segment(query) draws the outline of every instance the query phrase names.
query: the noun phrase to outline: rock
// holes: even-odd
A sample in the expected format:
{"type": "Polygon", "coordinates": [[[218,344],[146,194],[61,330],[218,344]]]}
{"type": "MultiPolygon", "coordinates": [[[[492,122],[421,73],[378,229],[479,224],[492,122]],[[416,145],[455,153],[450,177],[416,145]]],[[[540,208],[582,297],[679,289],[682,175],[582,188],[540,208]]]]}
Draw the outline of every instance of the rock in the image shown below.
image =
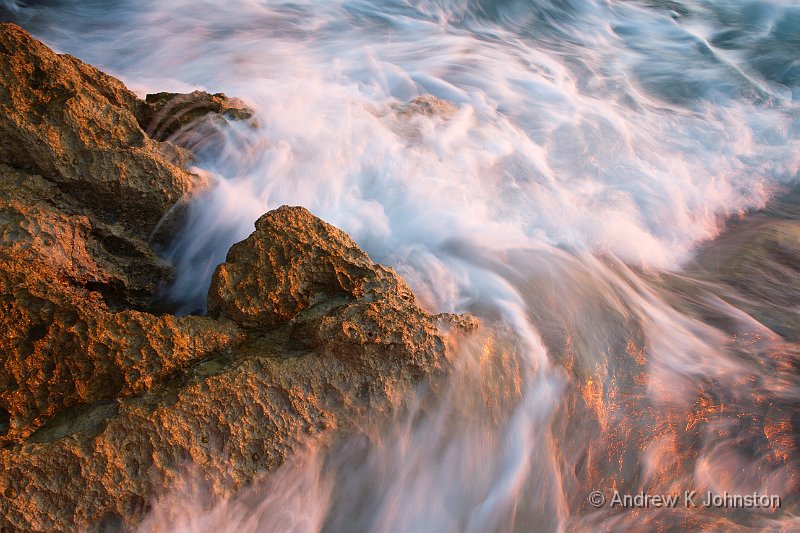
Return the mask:
{"type": "Polygon", "coordinates": [[[256,223],[256,232],[230,249],[225,263],[218,266],[212,278],[208,301],[209,315],[232,320],[245,329],[270,329],[287,322],[292,324],[290,336],[296,347],[313,350],[366,368],[377,361],[381,366],[396,357],[395,363],[405,365],[404,371],[419,376],[441,369],[442,357],[419,356],[444,350],[443,340],[436,334],[440,326],[455,325],[462,329],[472,329],[474,324],[466,323],[451,315],[433,317],[415,305],[414,296],[403,280],[391,269],[374,264],[345,233],[322,221],[303,208],[285,206],[263,215],[256,223]]]}
{"type": "Polygon", "coordinates": [[[129,308],[146,309],[155,290],[170,274],[171,268],[157,256],[144,240],[126,231],[122,224],[108,224],[94,216],[94,212],[60,190],[56,184],[38,175],[17,171],[0,163],[0,241],[4,248],[2,254],[12,258],[26,257],[47,266],[56,278],[73,286],[98,292],[112,309],[129,308]]]}
{"type": "Polygon", "coordinates": [[[232,249],[228,261],[217,269],[211,291],[218,319],[158,317],[138,312],[111,313],[88,305],[67,308],[76,315],[68,318],[56,299],[33,290],[45,281],[28,282],[25,289],[42,304],[34,306],[17,298],[9,302],[13,323],[1,326],[15,333],[10,345],[30,343],[29,363],[18,355],[11,378],[17,385],[9,403],[15,445],[1,454],[0,486],[18,491],[18,498],[2,500],[2,516],[14,527],[38,531],[64,531],[97,526],[106,515],[116,517],[124,527],[134,527],[155,491],[171,484],[189,464],[199,468],[213,495],[221,497],[246,484],[260,471],[278,467],[289,454],[315,440],[324,440],[365,420],[388,416],[414,386],[446,371],[451,352],[448,331],[468,332],[477,325],[471,318],[429,314],[416,306],[407,285],[391,270],[374,264],[346,235],[300,208],[283,207],[260,218],[255,233],[232,249]],[[75,390],[60,391],[63,396],[80,400],[56,413],[53,388],[36,387],[40,380],[58,384],[63,374],[76,381],[75,390]],[[47,376],[30,378],[44,364],[51,368],[47,376]],[[60,356],[47,358],[61,341],[60,356]],[[29,396],[39,401],[29,405],[23,401],[29,396]],[[29,306],[41,310],[34,318],[29,306]],[[229,318],[247,329],[239,331],[229,318]]]}
{"type": "Polygon", "coordinates": [[[800,220],[791,218],[775,218],[760,212],[749,217],[700,250],[694,269],[698,277],[718,283],[725,283],[732,288],[728,297],[729,301],[790,342],[800,342],[800,318],[796,296],[800,291],[800,220]]]}
{"type": "Polygon", "coordinates": [[[231,247],[225,262],[216,268],[209,291],[209,315],[226,317],[245,327],[270,327],[293,318],[301,311],[312,305],[314,299],[327,299],[339,297],[355,298],[365,294],[369,288],[381,285],[404,298],[414,301],[410,291],[394,273],[382,268],[376,269],[365,253],[344,233],[318,219],[302,208],[284,206],[261,217],[256,223],[256,231],[246,240],[231,247]]]}
{"type": "Polygon", "coordinates": [[[201,91],[195,91],[188,94],[183,94],[163,92],[147,95],[144,102],[139,102],[137,109],[137,118],[141,126],[152,138],[163,141],[168,139],[181,129],[191,126],[196,127],[199,122],[206,119],[213,120],[227,119],[236,120],[250,120],[253,116],[253,111],[247,108],[241,100],[228,97],[222,93],[211,94],[201,91]]]}
{"type": "Polygon", "coordinates": [[[406,103],[394,106],[394,109],[400,117],[407,119],[417,115],[430,116],[437,116],[443,118],[451,118],[458,110],[457,106],[446,100],[441,99],[429,94],[424,94],[406,103]]]}
{"type": "MultiPolygon", "coordinates": [[[[139,120],[156,114],[163,120],[172,121],[176,106],[167,105],[167,92],[154,96],[142,102],[119,81],[68,55],[57,55],[14,24],[0,24],[0,137],[0,172],[4,185],[3,194],[9,220],[24,221],[27,216],[18,210],[33,206],[75,219],[61,227],[62,232],[78,226],[101,263],[94,274],[76,273],[73,282],[100,292],[111,309],[131,308],[147,310],[158,287],[168,283],[172,269],[157,257],[149,243],[162,244],[180,223],[188,194],[203,187],[207,180],[179,168],[191,161],[191,154],[179,146],[150,139],[139,126],[139,120]]],[[[192,106],[193,113],[183,112],[176,120],[186,127],[198,108],[206,118],[208,113],[223,113],[233,120],[251,116],[237,99],[197,92],[189,95],[168,95],[192,106]]],[[[58,242],[70,243],[73,236],[62,234],[58,242]]],[[[68,254],[61,250],[61,258],[75,259],[72,248],[68,254]]],[[[53,221],[42,221],[45,231],[57,229],[47,227],[53,221]]],[[[42,253],[49,254],[54,250],[42,248],[42,253]]]]}
{"type": "MultiPolygon", "coordinates": [[[[717,238],[702,245],[697,252],[696,257],[686,268],[687,275],[665,276],[671,286],[685,296],[692,295],[690,301],[703,309],[702,316],[725,330],[725,319],[700,302],[714,300],[697,296],[708,291],[706,284],[710,283],[722,299],[734,305],[789,342],[800,342],[800,316],[795,296],[800,290],[800,186],[794,186],[770,200],[764,208],[729,221],[724,231],[717,238]]],[[[690,306],[685,312],[698,311],[690,306]]]]}
{"type": "Polygon", "coordinates": [[[377,109],[373,112],[380,118],[386,120],[390,128],[401,138],[412,143],[419,143],[439,127],[446,127],[447,123],[458,114],[458,107],[450,101],[440,99],[430,94],[425,94],[407,102],[393,104],[387,109],[377,109]]]}
{"type": "Polygon", "coordinates": [[[794,296],[800,293],[800,221],[772,221],[767,224],[754,226],[746,231],[737,231],[735,244],[730,238],[725,241],[730,247],[719,247],[715,258],[718,262],[717,272],[720,279],[736,287],[748,295],[757,298],[763,298],[775,304],[788,308],[798,305],[794,296]]]}
{"type": "Polygon", "coordinates": [[[118,81],[70,56],[56,54],[14,24],[1,24],[0,29],[0,135],[3,139],[0,149],[0,161],[16,169],[43,176],[90,209],[107,224],[121,224],[128,231],[146,240],[172,206],[201,184],[196,177],[170,163],[160,152],[160,143],[147,137],[140,127],[134,114],[138,99],[118,81]]]}
{"type": "Polygon", "coordinates": [[[149,249],[126,249],[124,237],[119,237],[120,246],[110,246],[103,232],[114,232],[113,228],[97,228],[87,216],[66,214],[36,196],[58,195],[57,187],[38,176],[22,174],[0,167],[0,309],[0,405],[10,416],[9,428],[0,437],[0,443],[19,442],[38,429],[42,422],[60,411],[80,404],[132,394],[172,372],[187,360],[214,350],[236,338],[237,332],[234,326],[197,317],[179,319],[169,316],[159,317],[131,309],[114,311],[137,299],[137,291],[145,292],[141,298],[149,298],[153,280],[147,278],[150,268],[161,263],[149,249]],[[136,279],[136,261],[140,262],[141,272],[136,279]]]}

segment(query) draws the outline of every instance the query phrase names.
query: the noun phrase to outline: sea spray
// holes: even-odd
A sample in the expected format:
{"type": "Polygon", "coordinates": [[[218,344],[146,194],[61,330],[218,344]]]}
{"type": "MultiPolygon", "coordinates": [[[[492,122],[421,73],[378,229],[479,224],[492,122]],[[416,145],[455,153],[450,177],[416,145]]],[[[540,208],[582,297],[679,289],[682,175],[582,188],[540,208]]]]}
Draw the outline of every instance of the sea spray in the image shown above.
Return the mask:
{"type": "MultiPolygon", "coordinates": [[[[328,530],[467,531],[593,528],[602,520],[585,501],[591,489],[615,486],[636,494],[645,484],[655,492],[701,485],[722,492],[784,494],[796,486],[796,461],[774,462],[772,451],[740,422],[756,396],[774,404],[778,421],[797,398],[797,385],[767,388],[770,379],[792,381],[760,363],[779,356],[780,339],[737,309],[718,304],[715,322],[696,310],[715,298],[713,284],[703,302],[662,283],[663,270],[679,271],[698,244],[719,234],[726,218],[762,206],[777,190],[797,183],[800,147],[797,7],[790,2],[607,2],[598,0],[481,2],[263,2],[244,0],[207,2],[58,2],[46,8],[14,3],[12,13],[54,46],[106,67],[138,89],[214,88],[242,98],[257,111],[258,128],[236,123],[220,129],[222,143],[199,150],[197,164],[217,185],[191,203],[187,223],[165,254],[179,274],[169,296],[185,312],[202,311],[210,273],[232,244],[248,235],[257,216],[282,204],[299,204],[348,232],[376,261],[395,266],[430,310],[471,311],[482,318],[488,333],[474,346],[465,349],[437,409],[411,412],[383,432],[365,434],[356,457],[345,447],[298,457],[244,494],[206,509],[192,499],[162,499],[143,528],[200,531],[328,530]],[[453,113],[405,113],[401,110],[423,94],[452,103],[453,113]],[[481,407],[497,401],[498,411],[481,407]]],[[[674,515],[649,514],[653,527],[674,525],[674,515]]],[[[716,524],[714,514],[697,514],[693,526],[716,524]]],[[[630,527],[630,515],[619,515],[604,524],[630,527]]]]}

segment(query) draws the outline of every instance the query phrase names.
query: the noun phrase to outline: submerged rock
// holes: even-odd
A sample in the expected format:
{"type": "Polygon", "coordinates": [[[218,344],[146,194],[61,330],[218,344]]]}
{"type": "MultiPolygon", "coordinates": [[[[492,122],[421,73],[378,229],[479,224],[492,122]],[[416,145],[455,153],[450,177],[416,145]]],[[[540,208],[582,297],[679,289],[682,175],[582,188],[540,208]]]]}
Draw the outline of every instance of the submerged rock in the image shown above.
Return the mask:
{"type": "MultiPolygon", "coordinates": [[[[217,267],[209,294],[210,317],[181,317],[152,313],[151,296],[171,272],[148,245],[148,237],[181,198],[198,186],[196,178],[169,162],[165,152],[181,149],[149,138],[138,125],[144,105],[159,113],[158,98],[143,104],[119,82],[73,58],[57,55],[15,25],[0,25],[0,132],[7,140],[0,149],[0,479],[0,527],[4,531],[126,530],[137,526],[155,494],[169,489],[190,467],[198,470],[213,496],[224,497],[251,481],[259,471],[275,468],[300,447],[327,442],[343,432],[392,413],[414,387],[448,369],[453,333],[470,331],[476,324],[472,318],[430,314],[417,306],[410,290],[393,270],[374,264],[347,235],[298,207],[283,207],[261,217],[252,236],[232,248],[225,263],[217,267]]],[[[214,95],[205,110],[227,113],[218,95],[214,95]]]]}
{"type": "Polygon", "coordinates": [[[406,102],[393,104],[387,109],[375,111],[376,116],[386,119],[390,127],[400,138],[412,143],[419,143],[432,132],[432,128],[444,127],[459,113],[459,109],[454,103],[441,99],[429,94],[424,94],[406,102]]]}
{"type": "Polygon", "coordinates": [[[195,91],[188,94],[184,94],[164,92],[147,95],[144,101],[139,103],[137,107],[137,118],[142,128],[153,138],[164,141],[180,130],[189,126],[196,127],[198,121],[226,119],[237,120],[248,120],[253,118],[253,111],[247,108],[241,100],[228,97],[222,93],[211,94],[201,91],[195,91]]]}
{"type": "Polygon", "coordinates": [[[435,116],[443,118],[449,118],[456,114],[458,110],[457,106],[451,102],[441,99],[429,94],[424,94],[406,103],[394,105],[393,108],[401,118],[410,118],[418,115],[429,116],[435,116]]]}
{"type": "Polygon", "coordinates": [[[800,291],[800,187],[794,187],[791,191],[772,200],[763,210],[753,213],[734,223],[718,238],[702,247],[695,262],[689,270],[702,279],[716,283],[723,283],[730,287],[726,299],[790,342],[800,342],[800,308],[797,301],[797,295],[800,291]]]}

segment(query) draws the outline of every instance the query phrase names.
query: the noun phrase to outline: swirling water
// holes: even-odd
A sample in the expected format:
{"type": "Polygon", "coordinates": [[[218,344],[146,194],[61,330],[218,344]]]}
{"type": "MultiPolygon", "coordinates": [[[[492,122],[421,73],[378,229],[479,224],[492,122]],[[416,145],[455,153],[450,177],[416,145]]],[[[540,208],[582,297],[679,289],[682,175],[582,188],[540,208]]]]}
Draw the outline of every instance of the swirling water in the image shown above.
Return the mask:
{"type": "Polygon", "coordinates": [[[792,530],[799,487],[797,445],[772,437],[793,424],[800,391],[782,358],[788,347],[779,336],[708,289],[704,302],[726,320],[713,322],[679,304],[660,280],[663,272],[680,272],[699,245],[720,233],[726,218],[761,207],[777,192],[798,182],[800,154],[800,6],[791,1],[483,0],[393,0],[71,1],[28,2],[3,0],[5,12],[48,43],[117,75],[138,92],[203,88],[241,97],[257,111],[258,128],[236,123],[209,139],[194,137],[198,170],[214,178],[214,189],[192,202],[186,227],[166,253],[180,273],[170,295],[188,312],[202,307],[210,273],[231,244],[247,236],[259,214],[283,204],[301,205],[348,232],[376,261],[393,266],[407,279],[424,306],[435,311],[472,312],[483,319],[482,333],[462,347],[456,369],[435,409],[414,410],[385,429],[331,451],[310,451],[231,500],[203,509],[189,495],[158,502],[143,528],[195,531],[498,531],[753,527],[792,530]],[[591,490],[678,494],[688,490],[781,495],[786,509],[738,512],[715,509],[595,509],[586,503],[591,490]],[[398,106],[427,93],[455,104],[451,111],[400,117],[398,106]]]}

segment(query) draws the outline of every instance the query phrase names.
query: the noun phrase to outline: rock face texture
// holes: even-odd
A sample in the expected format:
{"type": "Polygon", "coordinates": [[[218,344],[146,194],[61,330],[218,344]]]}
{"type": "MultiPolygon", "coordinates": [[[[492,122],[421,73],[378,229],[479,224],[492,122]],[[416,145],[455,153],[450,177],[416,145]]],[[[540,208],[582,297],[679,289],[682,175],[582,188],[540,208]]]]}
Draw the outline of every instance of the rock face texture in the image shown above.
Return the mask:
{"type": "Polygon", "coordinates": [[[184,149],[160,140],[216,112],[232,119],[249,118],[251,113],[224,96],[193,93],[170,108],[174,94],[140,101],[120,83],[72,57],[57,55],[15,25],[0,24],[0,268],[0,531],[117,531],[134,529],[144,516],[152,497],[191,469],[199,470],[213,495],[224,496],[251,481],[258,472],[279,466],[290,453],[313,442],[324,442],[367,419],[390,414],[413,387],[447,370],[454,334],[475,328],[472,318],[430,314],[416,306],[412,292],[392,270],[376,265],[343,233],[300,208],[283,207],[261,217],[251,237],[233,247],[215,273],[209,294],[209,317],[153,314],[152,295],[171,270],[151,249],[148,239],[180,201],[200,186],[195,177],[173,163],[184,149]],[[174,126],[143,131],[155,122],[174,126]]]}
{"type": "Polygon", "coordinates": [[[0,160],[13,167],[43,176],[82,203],[92,205],[105,222],[122,224],[129,231],[146,239],[166,212],[197,185],[195,176],[169,163],[159,152],[159,145],[142,131],[135,116],[138,99],[119,82],[72,57],[57,55],[16,26],[5,24],[0,32],[0,133],[4,141],[0,146],[0,160]]]}
{"type": "Polygon", "coordinates": [[[247,108],[243,102],[237,99],[228,97],[221,93],[211,94],[200,91],[195,91],[189,94],[180,94],[164,92],[147,95],[144,102],[140,102],[137,108],[137,118],[142,128],[147,132],[149,136],[159,140],[166,140],[181,129],[189,127],[197,127],[199,122],[207,120],[224,120],[228,118],[234,120],[250,120],[253,116],[253,112],[247,108]]]}
{"type": "Polygon", "coordinates": [[[448,364],[448,330],[475,328],[472,320],[448,315],[433,316],[415,306],[410,290],[391,270],[372,264],[358,248],[327,246],[326,235],[312,233],[320,227],[348,242],[347,237],[301,208],[281,208],[262,217],[259,229],[230,254],[235,257],[254,257],[299,238],[310,243],[306,253],[310,281],[290,262],[268,268],[264,263],[221,265],[214,277],[215,294],[231,303],[231,315],[218,308],[219,318],[155,316],[133,311],[109,312],[98,302],[39,297],[46,316],[26,317],[26,301],[10,301],[15,315],[25,317],[25,329],[4,323],[3,328],[18,335],[17,345],[32,348],[32,354],[5,363],[15,388],[4,404],[10,406],[11,429],[0,457],[3,468],[0,483],[8,494],[0,507],[6,523],[25,530],[52,531],[108,525],[130,529],[143,515],[150,497],[191,465],[200,468],[214,495],[225,495],[248,482],[260,470],[277,467],[297,447],[369,417],[388,415],[420,379],[442,373],[448,364]],[[301,279],[296,286],[317,282],[320,295],[303,307],[287,296],[295,290],[279,283],[297,274],[301,279]],[[235,270],[242,279],[263,280],[251,293],[247,284],[227,288],[221,280],[226,269],[235,270]],[[354,280],[351,292],[344,291],[338,278],[324,275],[332,264],[339,264],[341,279],[354,280]],[[271,315],[253,320],[240,310],[257,310],[259,301],[278,304],[266,308],[271,315]],[[266,220],[275,243],[263,241],[266,220]],[[241,289],[244,301],[235,300],[241,289]]]}
{"type": "MultiPolygon", "coordinates": [[[[0,303],[0,407],[10,415],[9,427],[0,432],[0,442],[7,444],[25,439],[53,414],[70,407],[105,398],[135,393],[195,355],[197,351],[208,352],[224,344],[235,335],[235,328],[213,322],[211,329],[195,326],[211,321],[197,317],[178,319],[156,316],[132,309],[114,311],[115,307],[125,304],[124,294],[112,303],[114,286],[137,283],[117,266],[126,260],[125,254],[116,257],[93,236],[96,222],[88,217],[64,213],[37,196],[57,188],[39,176],[19,173],[0,167],[0,303]],[[165,352],[171,353],[169,360],[158,356],[165,352]]],[[[142,259],[141,269],[147,270],[152,266],[142,259]]]]}
{"type": "Polygon", "coordinates": [[[246,240],[231,248],[225,262],[216,269],[209,292],[209,315],[228,317],[244,327],[273,326],[293,318],[317,299],[366,296],[369,291],[391,290],[407,300],[413,299],[409,290],[396,274],[382,267],[376,270],[369,258],[346,234],[312,216],[304,209],[284,207],[263,215],[256,223],[256,232],[246,240]]]}

